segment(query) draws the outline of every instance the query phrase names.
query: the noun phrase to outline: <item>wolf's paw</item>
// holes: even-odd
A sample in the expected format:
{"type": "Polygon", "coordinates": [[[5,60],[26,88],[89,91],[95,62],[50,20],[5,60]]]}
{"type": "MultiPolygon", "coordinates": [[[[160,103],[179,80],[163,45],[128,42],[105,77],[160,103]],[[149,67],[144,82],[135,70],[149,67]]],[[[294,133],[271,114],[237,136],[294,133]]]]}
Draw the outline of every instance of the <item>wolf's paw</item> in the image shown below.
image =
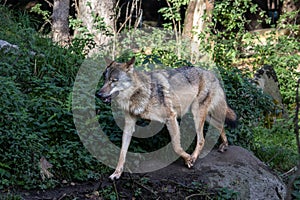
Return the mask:
{"type": "Polygon", "coordinates": [[[111,175],[108,177],[112,180],[119,179],[122,173],[122,170],[115,170],[115,172],[111,175]]]}
{"type": "Polygon", "coordinates": [[[219,147],[218,151],[222,153],[227,150],[228,144],[229,143],[222,143],[219,147]]]}
{"type": "Polygon", "coordinates": [[[192,157],[193,156],[189,156],[189,157],[185,159],[185,163],[187,166],[189,168],[193,167],[194,161],[192,157]]]}
{"type": "Polygon", "coordinates": [[[199,156],[194,154],[194,152],[191,156],[192,158],[192,162],[195,163],[198,157],[199,156]]]}

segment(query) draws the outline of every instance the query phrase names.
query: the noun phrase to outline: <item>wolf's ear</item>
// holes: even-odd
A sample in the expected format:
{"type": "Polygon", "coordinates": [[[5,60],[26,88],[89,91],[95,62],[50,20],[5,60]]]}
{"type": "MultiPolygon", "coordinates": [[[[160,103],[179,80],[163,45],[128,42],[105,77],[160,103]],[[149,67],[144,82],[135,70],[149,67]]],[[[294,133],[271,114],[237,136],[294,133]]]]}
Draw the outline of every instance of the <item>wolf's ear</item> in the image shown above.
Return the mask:
{"type": "Polygon", "coordinates": [[[104,60],[105,58],[106,66],[109,66],[113,61],[114,63],[114,61],[106,57],[105,56],[104,60]]]}
{"type": "Polygon", "coordinates": [[[127,63],[126,61],[126,68],[128,72],[132,72],[134,68],[133,67],[133,66],[135,62],[135,57],[132,57],[131,60],[130,59],[127,63]]]}

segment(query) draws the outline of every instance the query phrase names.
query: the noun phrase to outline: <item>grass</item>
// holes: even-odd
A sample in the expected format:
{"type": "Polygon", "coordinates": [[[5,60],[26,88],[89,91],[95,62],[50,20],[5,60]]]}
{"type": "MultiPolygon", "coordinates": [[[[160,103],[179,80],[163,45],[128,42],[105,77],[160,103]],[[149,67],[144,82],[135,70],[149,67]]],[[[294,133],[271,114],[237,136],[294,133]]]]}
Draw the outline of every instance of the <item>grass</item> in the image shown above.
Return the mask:
{"type": "Polygon", "coordinates": [[[298,151],[297,153],[296,137],[294,133],[292,120],[281,119],[276,122],[270,129],[260,126],[259,126],[254,129],[254,140],[252,149],[257,157],[263,161],[269,166],[274,169],[280,172],[285,172],[296,166],[299,158],[298,151]]]}

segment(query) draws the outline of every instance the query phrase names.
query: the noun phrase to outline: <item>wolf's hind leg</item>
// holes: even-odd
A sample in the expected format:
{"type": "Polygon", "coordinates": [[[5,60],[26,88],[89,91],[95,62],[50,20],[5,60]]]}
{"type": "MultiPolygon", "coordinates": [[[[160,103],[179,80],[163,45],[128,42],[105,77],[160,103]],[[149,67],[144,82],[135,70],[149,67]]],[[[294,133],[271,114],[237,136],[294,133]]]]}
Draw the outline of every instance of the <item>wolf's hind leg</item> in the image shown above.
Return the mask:
{"type": "Polygon", "coordinates": [[[177,117],[175,113],[171,113],[171,115],[169,119],[167,119],[166,124],[171,137],[171,141],[173,146],[174,151],[179,155],[185,160],[185,163],[189,168],[193,166],[193,162],[192,158],[189,154],[185,152],[181,145],[180,138],[180,131],[179,126],[177,121],[177,117]]]}
{"type": "Polygon", "coordinates": [[[218,115],[216,114],[213,115],[210,122],[215,128],[219,130],[222,142],[218,149],[220,152],[224,152],[225,151],[227,146],[228,146],[228,141],[225,133],[224,126],[225,117],[225,113],[219,112],[218,115]]]}
{"type": "Polygon", "coordinates": [[[203,133],[203,129],[206,118],[207,113],[207,109],[205,105],[201,107],[198,102],[195,102],[192,106],[192,112],[194,120],[196,132],[197,134],[197,141],[195,149],[192,155],[193,162],[195,162],[204,146],[205,141],[203,133]]]}
{"type": "Polygon", "coordinates": [[[222,143],[219,147],[219,151],[222,152],[224,152],[225,151],[227,146],[228,146],[228,141],[223,127],[222,129],[218,129],[220,130],[222,143]]]}

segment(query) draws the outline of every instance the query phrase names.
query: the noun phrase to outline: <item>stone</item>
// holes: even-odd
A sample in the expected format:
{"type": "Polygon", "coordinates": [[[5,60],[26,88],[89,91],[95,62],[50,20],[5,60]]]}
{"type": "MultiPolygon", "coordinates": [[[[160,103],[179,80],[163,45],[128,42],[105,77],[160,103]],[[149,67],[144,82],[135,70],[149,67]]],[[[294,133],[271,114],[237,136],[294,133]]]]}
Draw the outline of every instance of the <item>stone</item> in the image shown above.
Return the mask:
{"type": "MultiPolygon", "coordinates": [[[[9,51],[16,50],[14,51],[19,51],[19,47],[16,45],[10,43],[4,40],[1,40],[0,38],[0,50],[4,49],[4,52],[7,53],[9,51]]],[[[29,51],[29,54],[33,56],[34,56],[37,54],[33,51],[29,51]]],[[[44,56],[43,54],[42,56],[44,56]]]]}
{"type": "Polygon", "coordinates": [[[273,67],[269,65],[264,65],[263,67],[256,71],[256,72],[254,75],[253,82],[257,84],[265,93],[269,95],[274,99],[276,104],[282,105],[282,97],[280,91],[280,87],[276,73],[273,67]]]}
{"type": "MultiPolygon", "coordinates": [[[[193,182],[198,182],[205,185],[210,189],[225,188],[230,190],[236,192],[238,196],[237,199],[244,200],[264,200],[268,199],[277,200],[284,199],[287,191],[286,186],[280,178],[251,152],[239,146],[229,146],[225,152],[221,153],[215,148],[204,157],[197,160],[193,168],[189,169],[185,166],[183,160],[179,159],[175,162],[168,166],[159,170],[147,173],[147,176],[152,180],[168,180],[172,182],[177,182],[188,185],[193,182]]],[[[161,164],[162,161],[152,160],[152,164],[161,164]]],[[[141,163],[142,165],[149,165],[149,163],[141,163]]]]}
{"type": "Polygon", "coordinates": [[[228,150],[224,153],[220,153],[215,150],[211,151],[207,156],[195,163],[194,167],[198,172],[204,182],[208,184],[208,186],[212,188],[225,187],[238,192],[238,199],[247,200],[245,199],[260,200],[270,199],[274,200],[279,199],[284,199],[286,192],[286,187],[280,178],[269,169],[266,165],[247,150],[237,146],[229,146],[228,150]]]}

